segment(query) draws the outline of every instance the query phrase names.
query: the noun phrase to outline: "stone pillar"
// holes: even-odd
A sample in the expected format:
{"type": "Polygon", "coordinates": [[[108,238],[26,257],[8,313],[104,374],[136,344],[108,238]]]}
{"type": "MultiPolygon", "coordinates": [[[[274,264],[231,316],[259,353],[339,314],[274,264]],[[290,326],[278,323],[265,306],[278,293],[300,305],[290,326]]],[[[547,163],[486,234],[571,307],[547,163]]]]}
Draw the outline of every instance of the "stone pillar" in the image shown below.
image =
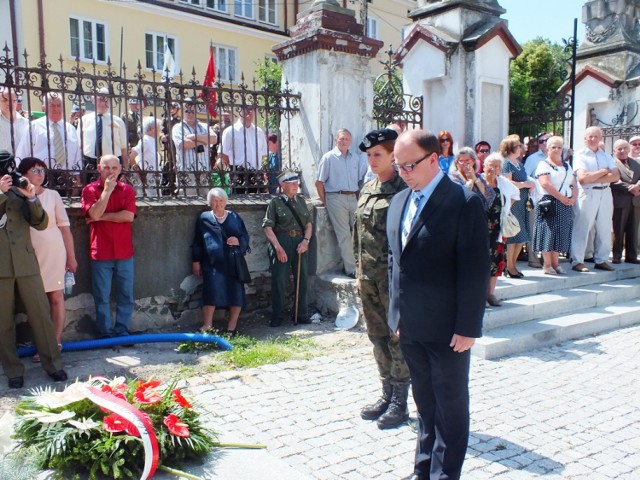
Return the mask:
{"type": "MultiPolygon", "coordinates": [[[[383,45],[382,42],[364,36],[364,27],[356,22],[354,11],[343,8],[334,0],[317,1],[308,9],[299,14],[296,25],[291,29],[291,39],[272,48],[283,66],[283,76],[289,83],[291,90],[301,94],[300,112],[290,120],[290,135],[282,139],[283,158],[289,158],[285,150],[290,149],[290,158],[302,172],[302,188],[304,195],[318,199],[315,183],[319,162],[323,154],[333,148],[335,135],[339,128],[347,128],[353,135],[352,151],[359,155],[358,144],[372,126],[373,80],[369,63],[383,45]]],[[[312,244],[311,270],[317,274],[332,271],[340,262],[340,256],[335,236],[324,208],[318,205],[314,213],[315,238],[312,244]]]]}
{"type": "MultiPolygon", "coordinates": [[[[582,11],[582,21],[585,25],[585,37],[577,52],[575,108],[574,125],[574,145],[583,146],[584,131],[590,125],[623,127],[640,125],[640,28],[637,24],[640,20],[640,0],[591,0],[585,2],[582,11]]],[[[610,152],[614,138],[610,138],[605,141],[610,152]]]]}
{"type": "Polygon", "coordinates": [[[347,128],[353,135],[352,151],[358,152],[357,145],[372,125],[373,81],[369,61],[376,56],[383,43],[363,35],[364,27],[356,22],[354,11],[340,7],[336,0],[317,1],[308,9],[299,14],[296,25],[291,29],[291,39],[272,48],[283,66],[283,76],[289,83],[291,90],[301,94],[300,112],[291,119],[290,133],[291,145],[285,137],[281,148],[290,150],[292,161],[302,170],[304,194],[317,199],[315,184],[318,163],[322,155],[334,147],[334,138],[338,128],[347,128]]]}
{"type": "Polygon", "coordinates": [[[396,55],[403,65],[405,93],[424,96],[424,127],[433,131],[448,130],[453,134],[457,149],[463,146],[473,146],[478,140],[485,140],[495,147],[508,132],[509,92],[509,62],[522,50],[508,30],[507,23],[499,18],[505,11],[496,0],[418,0],[418,8],[408,14],[415,22],[396,55]]]}

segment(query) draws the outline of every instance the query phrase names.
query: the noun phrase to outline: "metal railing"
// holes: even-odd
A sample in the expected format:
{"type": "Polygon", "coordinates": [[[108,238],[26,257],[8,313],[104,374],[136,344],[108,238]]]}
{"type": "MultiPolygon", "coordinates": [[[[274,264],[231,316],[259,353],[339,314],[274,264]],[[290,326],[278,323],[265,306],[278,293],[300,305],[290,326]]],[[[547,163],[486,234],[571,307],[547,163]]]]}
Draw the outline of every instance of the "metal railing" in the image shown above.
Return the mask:
{"type": "Polygon", "coordinates": [[[0,150],[8,150],[16,155],[16,162],[27,156],[38,156],[50,169],[47,186],[68,197],[78,196],[83,185],[98,178],[96,160],[100,154],[114,154],[120,158],[123,168],[121,179],[131,184],[139,197],[205,195],[211,186],[221,186],[231,193],[274,193],[277,185],[276,176],[284,168],[298,169],[288,152],[280,149],[280,140],[289,136],[291,118],[299,111],[300,95],[292,93],[286,82],[283,91],[259,90],[255,78],[248,87],[243,76],[239,85],[226,85],[218,81],[209,86],[202,85],[194,67],[190,75],[179,73],[172,79],[162,80],[163,72],[143,69],[139,61],[131,76],[124,64],[117,73],[110,62],[103,66],[76,61],[69,69],[66,61],[59,57],[55,69],[44,57],[33,67],[26,51],[23,65],[15,65],[10,49],[6,45],[0,58],[0,94],[8,107],[0,119],[0,150]],[[62,136],[63,151],[56,145],[58,132],[62,136]],[[96,142],[100,131],[102,142],[96,142]]]}

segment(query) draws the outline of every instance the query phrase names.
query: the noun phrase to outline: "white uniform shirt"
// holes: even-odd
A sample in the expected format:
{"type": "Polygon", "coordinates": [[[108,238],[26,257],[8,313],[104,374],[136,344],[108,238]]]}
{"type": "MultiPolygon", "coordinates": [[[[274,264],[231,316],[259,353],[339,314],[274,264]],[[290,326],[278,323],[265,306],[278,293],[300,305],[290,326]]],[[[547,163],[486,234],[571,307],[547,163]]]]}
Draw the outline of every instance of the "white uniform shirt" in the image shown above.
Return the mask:
{"type": "Polygon", "coordinates": [[[249,168],[262,169],[262,158],[268,154],[266,137],[262,129],[252,124],[247,128],[238,120],[233,126],[229,126],[223,131],[221,147],[220,153],[229,156],[229,165],[235,165],[249,168]]]}

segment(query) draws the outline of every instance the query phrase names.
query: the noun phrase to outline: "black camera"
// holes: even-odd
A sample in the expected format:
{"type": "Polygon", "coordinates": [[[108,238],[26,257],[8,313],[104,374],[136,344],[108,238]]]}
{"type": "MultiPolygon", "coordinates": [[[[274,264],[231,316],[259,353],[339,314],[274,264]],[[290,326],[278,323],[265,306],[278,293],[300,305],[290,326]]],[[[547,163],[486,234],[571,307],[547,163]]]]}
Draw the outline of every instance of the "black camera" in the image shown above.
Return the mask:
{"type": "Polygon", "coordinates": [[[203,153],[205,152],[205,148],[204,145],[200,144],[198,146],[197,144],[196,151],[198,153],[203,153]]]}
{"type": "Polygon", "coordinates": [[[9,174],[11,177],[14,186],[25,189],[27,188],[29,184],[28,180],[19,173],[17,172],[10,172],[9,174]]]}
{"type": "Polygon", "coordinates": [[[12,180],[13,185],[22,188],[26,188],[29,184],[28,180],[19,173],[15,171],[16,166],[14,157],[8,151],[2,150],[0,153],[0,177],[6,175],[10,175],[12,180]]]}

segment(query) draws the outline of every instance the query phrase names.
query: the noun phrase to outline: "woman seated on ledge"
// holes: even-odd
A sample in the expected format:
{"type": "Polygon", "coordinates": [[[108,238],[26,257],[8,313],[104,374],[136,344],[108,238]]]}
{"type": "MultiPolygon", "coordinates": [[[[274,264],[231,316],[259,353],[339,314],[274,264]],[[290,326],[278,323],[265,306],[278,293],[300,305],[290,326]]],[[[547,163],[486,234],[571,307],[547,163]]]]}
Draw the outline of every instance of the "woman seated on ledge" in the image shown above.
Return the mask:
{"type": "Polygon", "coordinates": [[[242,219],[237,213],[225,209],[229,197],[223,189],[217,187],[208,191],[207,200],[211,209],[200,214],[196,222],[195,236],[192,246],[192,270],[194,275],[203,279],[203,330],[211,330],[216,307],[229,308],[230,314],[226,332],[232,335],[236,335],[237,323],[242,307],[246,304],[244,284],[235,277],[234,249],[239,250],[238,254],[245,255],[249,248],[249,235],[242,219]]]}

